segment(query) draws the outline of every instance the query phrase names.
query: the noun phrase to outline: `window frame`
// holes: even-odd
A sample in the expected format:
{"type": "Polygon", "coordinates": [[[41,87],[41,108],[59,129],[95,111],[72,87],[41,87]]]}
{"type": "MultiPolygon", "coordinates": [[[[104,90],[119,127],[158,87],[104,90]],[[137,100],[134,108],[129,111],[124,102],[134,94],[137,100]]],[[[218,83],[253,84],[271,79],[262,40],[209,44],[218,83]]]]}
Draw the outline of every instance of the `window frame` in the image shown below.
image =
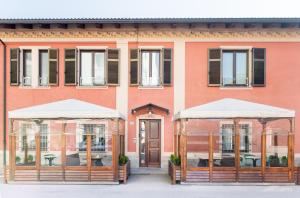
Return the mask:
{"type": "Polygon", "coordinates": [[[162,81],[163,80],[162,73],[162,49],[142,49],[140,50],[139,51],[140,63],[140,68],[138,72],[139,78],[138,78],[139,80],[138,85],[139,83],[139,87],[144,88],[154,88],[161,87],[164,85],[162,81]],[[143,82],[143,75],[142,77],[143,69],[143,59],[142,54],[145,53],[145,52],[150,54],[149,63],[149,79],[150,77],[151,72],[152,74],[152,70],[150,70],[152,67],[152,58],[151,54],[155,52],[157,53],[158,51],[159,55],[159,81],[158,85],[143,85],[142,80],[143,82]]]}
{"type": "Polygon", "coordinates": [[[106,76],[107,72],[107,51],[102,49],[81,49],[79,50],[78,71],[79,69],[78,74],[79,77],[78,82],[78,86],[81,87],[100,87],[107,86],[107,80],[106,76]],[[82,52],[88,53],[92,53],[92,78],[96,78],[95,77],[95,53],[103,53],[104,55],[104,75],[103,73],[104,79],[104,83],[102,84],[95,84],[93,79],[93,84],[89,85],[82,85],[81,79],[82,71],[82,66],[81,62],[82,58],[82,52]]]}
{"type": "Polygon", "coordinates": [[[221,87],[249,87],[251,83],[249,83],[250,76],[249,67],[249,57],[250,53],[248,49],[222,49],[221,52],[221,66],[220,77],[221,87]],[[246,84],[236,84],[236,54],[240,52],[242,52],[246,53],[246,84]],[[225,86],[223,79],[223,63],[224,65],[223,57],[223,53],[233,53],[233,83],[231,84],[226,84],[225,86]]]}

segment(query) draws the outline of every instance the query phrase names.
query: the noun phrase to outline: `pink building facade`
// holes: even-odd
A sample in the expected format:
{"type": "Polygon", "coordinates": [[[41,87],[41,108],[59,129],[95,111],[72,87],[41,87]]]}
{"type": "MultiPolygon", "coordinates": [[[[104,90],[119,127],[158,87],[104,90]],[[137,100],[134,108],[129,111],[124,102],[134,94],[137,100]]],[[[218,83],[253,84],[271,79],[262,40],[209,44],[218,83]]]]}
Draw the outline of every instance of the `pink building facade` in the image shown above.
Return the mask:
{"type": "MultiPolygon", "coordinates": [[[[7,139],[6,144],[9,149],[8,132],[9,127],[8,118],[8,111],[69,99],[75,99],[117,110],[125,116],[125,153],[131,161],[132,168],[147,167],[156,167],[167,168],[169,156],[175,151],[174,138],[174,115],[184,109],[226,98],[232,98],[289,109],[296,110],[295,129],[295,163],[299,165],[300,149],[299,133],[300,119],[297,114],[300,109],[299,75],[300,55],[300,33],[299,28],[300,20],[269,20],[259,19],[235,21],[230,19],[211,22],[199,19],[194,21],[185,20],[115,21],[58,21],[28,20],[20,21],[0,20],[0,38],[3,42],[0,48],[0,105],[1,153],[3,157],[3,138],[7,139]],[[51,57],[51,50],[58,55],[51,57]],[[262,51],[255,54],[256,49],[262,51]],[[4,84],[4,74],[6,79],[4,84]]],[[[191,146],[191,151],[198,150],[191,146]]],[[[219,131],[219,124],[215,130],[219,131]]]]}

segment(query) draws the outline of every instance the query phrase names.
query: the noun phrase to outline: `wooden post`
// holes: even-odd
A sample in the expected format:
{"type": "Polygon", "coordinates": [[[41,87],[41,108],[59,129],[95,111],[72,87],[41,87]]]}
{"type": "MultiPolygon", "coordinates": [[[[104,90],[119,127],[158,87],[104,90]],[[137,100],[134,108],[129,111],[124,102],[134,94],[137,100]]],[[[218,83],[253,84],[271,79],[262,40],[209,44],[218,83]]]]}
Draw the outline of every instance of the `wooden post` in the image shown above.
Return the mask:
{"type": "Polygon", "coordinates": [[[240,136],[239,123],[239,119],[234,119],[234,128],[235,142],[235,147],[234,145],[235,152],[235,161],[236,177],[236,181],[239,181],[239,177],[240,161],[240,136]]]}
{"type": "Polygon", "coordinates": [[[265,177],[266,161],[266,126],[267,122],[265,121],[263,121],[261,122],[262,126],[261,143],[261,168],[262,180],[263,182],[265,181],[265,177]]]}
{"type": "Polygon", "coordinates": [[[294,118],[290,119],[289,118],[290,126],[290,130],[288,136],[288,180],[289,182],[293,182],[294,180],[294,129],[294,118]]]}
{"type": "Polygon", "coordinates": [[[61,140],[61,159],[62,167],[63,181],[65,181],[65,174],[66,158],[66,134],[65,136],[66,128],[66,123],[62,123],[63,127],[62,125],[61,140]]]}
{"type": "Polygon", "coordinates": [[[91,160],[91,134],[90,130],[87,134],[87,142],[86,153],[87,157],[86,158],[87,162],[88,176],[88,181],[91,181],[91,165],[92,167],[91,160]]]}
{"type": "Polygon", "coordinates": [[[37,176],[37,180],[40,180],[40,173],[41,161],[41,157],[40,142],[40,129],[37,134],[35,134],[36,151],[36,166],[37,176]]]}
{"type": "Polygon", "coordinates": [[[181,122],[180,143],[181,162],[181,181],[185,182],[186,181],[187,163],[187,146],[186,131],[185,127],[186,121],[181,119],[180,122],[181,122]]]}
{"type": "MultiPolygon", "coordinates": [[[[16,148],[13,146],[16,144],[12,143],[15,141],[13,129],[13,124],[14,120],[13,119],[9,119],[9,180],[12,181],[14,180],[15,170],[15,156],[16,148]]],[[[5,136],[4,138],[6,138],[5,136]]]]}
{"type": "Polygon", "coordinates": [[[117,118],[116,120],[115,118],[114,123],[116,127],[116,130],[112,132],[112,166],[114,178],[114,182],[115,181],[117,182],[119,178],[118,177],[118,171],[119,165],[118,161],[119,155],[119,151],[118,147],[119,141],[118,135],[119,137],[119,123],[117,118]]]}
{"type": "Polygon", "coordinates": [[[214,147],[213,142],[213,134],[214,133],[210,132],[209,137],[209,181],[212,182],[213,168],[213,145],[214,147]]]}

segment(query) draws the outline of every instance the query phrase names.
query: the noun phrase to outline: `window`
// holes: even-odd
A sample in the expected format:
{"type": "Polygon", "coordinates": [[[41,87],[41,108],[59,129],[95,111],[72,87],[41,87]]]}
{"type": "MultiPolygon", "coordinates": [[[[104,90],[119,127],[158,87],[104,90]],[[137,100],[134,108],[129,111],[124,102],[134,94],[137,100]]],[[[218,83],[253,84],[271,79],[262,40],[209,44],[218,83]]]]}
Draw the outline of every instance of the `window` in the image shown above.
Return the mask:
{"type": "Polygon", "coordinates": [[[91,134],[91,150],[94,151],[105,151],[106,142],[105,141],[105,125],[103,124],[84,124],[82,125],[83,129],[83,133],[81,137],[80,136],[79,149],[81,151],[86,151],[87,141],[87,134],[91,134]]]}
{"type": "Polygon", "coordinates": [[[22,75],[23,79],[23,82],[22,82],[24,86],[31,86],[32,82],[32,51],[30,50],[23,50],[23,77],[22,75]]]}
{"type": "Polygon", "coordinates": [[[40,127],[40,147],[41,151],[47,151],[48,149],[48,125],[46,124],[41,124],[40,127]]]}
{"type": "Polygon", "coordinates": [[[47,86],[49,81],[49,59],[48,50],[40,50],[39,53],[39,85],[42,86],[47,86]]]}
{"type": "Polygon", "coordinates": [[[141,76],[142,86],[159,86],[161,81],[160,78],[160,51],[142,51],[142,64],[141,69],[142,74],[141,76]]]}
{"type": "MultiPolygon", "coordinates": [[[[221,131],[222,129],[222,151],[225,152],[234,152],[235,145],[234,132],[234,125],[232,124],[222,124],[221,131]]],[[[246,153],[250,151],[249,138],[249,133],[250,127],[249,129],[249,124],[241,124],[239,125],[240,129],[240,152],[244,152],[246,153]]]]}
{"type": "Polygon", "coordinates": [[[105,80],[104,76],[105,71],[104,67],[105,61],[105,52],[103,51],[82,51],[80,52],[81,56],[80,61],[81,59],[80,66],[80,85],[87,86],[105,85],[105,80]]]}
{"type": "Polygon", "coordinates": [[[251,67],[249,67],[249,58],[250,50],[229,50],[217,48],[212,48],[208,50],[208,86],[216,86],[233,87],[246,86],[261,87],[265,86],[266,82],[266,48],[253,48],[252,51],[251,67]]]}
{"type": "Polygon", "coordinates": [[[164,85],[165,86],[172,86],[172,49],[168,48],[164,48],[160,50],[152,50],[130,49],[130,86],[134,86],[155,87],[164,85]]]}
{"type": "Polygon", "coordinates": [[[32,132],[32,128],[31,124],[22,124],[21,127],[21,149],[22,151],[29,150],[35,150],[36,147],[35,142],[35,137],[33,133],[32,132]]]}
{"type": "Polygon", "coordinates": [[[248,58],[248,54],[247,51],[223,51],[222,54],[222,81],[224,86],[247,86],[248,84],[248,66],[247,62],[248,58]]]}

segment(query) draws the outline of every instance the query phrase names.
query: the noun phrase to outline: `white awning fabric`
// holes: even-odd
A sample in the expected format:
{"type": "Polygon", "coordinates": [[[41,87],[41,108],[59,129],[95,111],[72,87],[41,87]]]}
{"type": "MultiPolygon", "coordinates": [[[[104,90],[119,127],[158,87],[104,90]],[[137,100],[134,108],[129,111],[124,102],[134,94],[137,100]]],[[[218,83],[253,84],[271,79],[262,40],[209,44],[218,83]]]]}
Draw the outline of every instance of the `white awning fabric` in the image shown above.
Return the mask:
{"type": "Polygon", "coordinates": [[[73,119],[78,118],[82,119],[93,118],[119,118],[124,119],[124,116],[116,110],[98,105],[74,99],[66,99],[68,100],[63,100],[55,102],[24,108],[19,109],[8,112],[8,118],[19,119],[31,119],[29,118],[38,119],[53,119],[62,118],[69,119],[67,118],[73,119]]]}
{"type": "Polygon", "coordinates": [[[295,111],[287,109],[266,105],[247,101],[236,99],[228,98],[223,99],[197,106],[183,110],[176,114],[174,118],[175,120],[180,119],[197,119],[195,118],[204,119],[211,119],[234,118],[291,118],[295,117],[295,111]]]}

